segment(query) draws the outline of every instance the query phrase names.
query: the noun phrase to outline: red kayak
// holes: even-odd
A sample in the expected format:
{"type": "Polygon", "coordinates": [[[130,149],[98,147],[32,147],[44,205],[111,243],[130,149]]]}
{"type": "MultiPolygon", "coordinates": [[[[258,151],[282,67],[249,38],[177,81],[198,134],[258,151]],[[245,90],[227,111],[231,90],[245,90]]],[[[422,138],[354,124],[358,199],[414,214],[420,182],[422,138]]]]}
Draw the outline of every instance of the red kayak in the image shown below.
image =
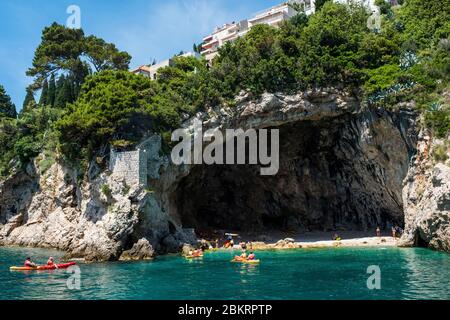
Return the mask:
{"type": "Polygon", "coordinates": [[[77,264],[74,262],[70,262],[68,263],[52,265],[46,265],[34,267],[15,267],[17,266],[10,267],[10,270],[15,271],[21,271],[46,270],[65,269],[69,268],[69,267],[77,264]]]}

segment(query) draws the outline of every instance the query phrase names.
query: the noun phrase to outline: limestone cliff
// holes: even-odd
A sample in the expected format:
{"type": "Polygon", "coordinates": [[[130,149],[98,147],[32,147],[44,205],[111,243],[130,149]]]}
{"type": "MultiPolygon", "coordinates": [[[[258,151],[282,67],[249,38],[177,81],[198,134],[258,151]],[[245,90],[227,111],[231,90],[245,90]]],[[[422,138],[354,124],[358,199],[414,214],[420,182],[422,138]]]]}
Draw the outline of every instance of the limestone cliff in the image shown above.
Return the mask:
{"type": "Polygon", "coordinates": [[[450,155],[450,150],[443,140],[434,139],[424,131],[420,137],[418,145],[418,151],[415,157],[407,177],[403,191],[404,206],[405,212],[405,233],[401,240],[400,246],[417,246],[428,247],[440,250],[450,251],[450,161],[448,160],[444,163],[440,163],[434,160],[433,154],[433,150],[439,147],[445,147],[448,158],[450,155]]]}
{"type": "MultiPolygon", "coordinates": [[[[67,165],[58,162],[42,175],[36,165],[30,165],[26,171],[18,171],[0,184],[0,243],[59,248],[74,256],[85,257],[89,260],[106,260],[148,258],[155,251],[159,253],[180,251],[183,244],[196,242],[193,230],[232,229],[251,231],[279,229],[300,231],[315,230],[366,230],[378,226],[387,227],[404,222],[404,206],[410,206],[410,201],[402,193],[404,177],[413,178],[411,160],[416,153],[418,130],[416,115],[407,104],[394,112],[383,110],[367,110],[353,96],[335,89],[292,94],[265,94],[257,98],[245,93],[238,96],[234,108],[214,108],[196,115],[206,127],[224,130],[228,128],[276,128],[280,130],[280,169],[278,175],[265,177],[259,176],[259,167],[254,165],[233,166],[175,165],[161,151],[161,140],[158,136],[148,137],[133,153],[121,154],[113,151],[108,165],[92,162],[84,180],[79,182],[79,174],[67,165]]],[[[188,119],[184,125],[190,128],[193,119],[188,119]]],[[[408,226],[411,215],[406,207],[408,226]]]]}

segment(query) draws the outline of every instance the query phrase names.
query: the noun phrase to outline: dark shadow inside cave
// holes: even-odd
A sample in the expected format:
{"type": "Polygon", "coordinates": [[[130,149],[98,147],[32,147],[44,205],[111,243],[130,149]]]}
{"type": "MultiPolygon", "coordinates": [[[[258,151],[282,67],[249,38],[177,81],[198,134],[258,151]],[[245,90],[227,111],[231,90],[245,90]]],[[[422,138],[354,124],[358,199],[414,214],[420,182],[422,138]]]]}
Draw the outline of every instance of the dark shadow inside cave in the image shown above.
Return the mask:
{"type": "Polygon", "coordinates": [[[421,236],[420,231],[417,231],[415,235],[415,239],[414,243],[415,247],[424,248],[429,248],[429,242],[427,241],[421,236]]]}
{"type": "Polygon", "coordinates": [[[396,126],[381,117],[368,118],[346,116],[326,121],[302,122],[280,126],[280,168],[277,176],[261,176],[259,165],[198,165],[180,182],[175,194],[177,213],[184,227],[199,230],[230,230],[254,232],[265,230],[296,231],[369,230],[378,226],[384,229],[396,224],[402,225],[404,218],[401,194],[402,182],[407,173],[409,160],[407,148],[396,126]],[[369,142],[362,138],[368,129],[371,137],[369,142]]]}

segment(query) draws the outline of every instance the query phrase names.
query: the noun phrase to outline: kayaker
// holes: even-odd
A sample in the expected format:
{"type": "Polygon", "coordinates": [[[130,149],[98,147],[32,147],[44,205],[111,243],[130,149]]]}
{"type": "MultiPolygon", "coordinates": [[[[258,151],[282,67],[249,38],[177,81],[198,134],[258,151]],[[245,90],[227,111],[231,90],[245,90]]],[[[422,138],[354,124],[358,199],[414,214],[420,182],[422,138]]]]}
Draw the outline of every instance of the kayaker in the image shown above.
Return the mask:
{"type": "Polygon", "coordinates": [[[33,262],[32,261],[30,257],[27,257],[27,258],[24,263],[24,266],[27,267],[34,268],[38,266],[33,262]]]}
{"type": "Polygon", "coordinates": [[[334,241],[340,241],[343,239],[337,234],[335,234],[333,238],[334,241]]]}
{"type": "Polygon", "coordinates": [[[47,265],[50,266],[51,266],[55,265],[54,260],[54,258],[53,257],[49,257],[48,262],[47,260],[47,265]]]}
{"type": "Polygon", "coordinates": [[[250,252],[250,253],[247,259],[251,261],[255,260],[255,256],[253,252],[250,252]]]}

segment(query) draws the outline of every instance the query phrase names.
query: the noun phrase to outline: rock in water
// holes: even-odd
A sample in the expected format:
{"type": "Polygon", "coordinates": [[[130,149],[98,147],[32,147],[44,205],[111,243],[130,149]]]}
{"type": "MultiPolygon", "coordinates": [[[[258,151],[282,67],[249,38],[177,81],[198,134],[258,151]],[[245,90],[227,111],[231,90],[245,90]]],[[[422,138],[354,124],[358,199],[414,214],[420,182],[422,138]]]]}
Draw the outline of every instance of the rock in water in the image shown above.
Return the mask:
{"type": "Polygon", "coordinates": [[[190,252],[194,251],[195,249],[192,245],[188,244],[184,244],[182,248],[182,255],[187,256],[188,256],[190,252]]]}
{"type": "Polygon", "coordinates": [[[119,260],[124,261],[148,260],[153,259],[154,255],[154,251],[153,248],[147,239],[140,239],[139,241],[135,243],[131,249],[123,252],[121,255],[119,260]]]}

